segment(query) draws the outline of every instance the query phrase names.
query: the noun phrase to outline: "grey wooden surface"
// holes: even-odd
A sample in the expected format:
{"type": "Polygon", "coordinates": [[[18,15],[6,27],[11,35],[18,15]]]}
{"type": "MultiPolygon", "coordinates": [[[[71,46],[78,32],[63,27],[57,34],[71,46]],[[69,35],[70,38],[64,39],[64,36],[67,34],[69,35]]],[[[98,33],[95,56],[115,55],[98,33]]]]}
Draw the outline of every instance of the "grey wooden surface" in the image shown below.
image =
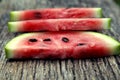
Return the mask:
{"type": "Polygon", "coordinates": [[[15,10],[34,9],[42,8],[59,7],[101,7],[103,10],[103,17],[111,17],[112,19],[112,29],[108,31],[100,31],[103,33],[111,36],[120,41],[120,7],[115,4],[112,0],[0,0],[0,80],[120,80],[120,56],[114,56],[103,58],[95,59],[75,60],[67,59],[69,60],[36,60],[16,61],[8,61],[5,59],[4,48],[3,48],[5,44],[15,36],[18,34],[8,32],[7,27],[7,23],[9,20],[9,13],[11,10],[15,10]]]}

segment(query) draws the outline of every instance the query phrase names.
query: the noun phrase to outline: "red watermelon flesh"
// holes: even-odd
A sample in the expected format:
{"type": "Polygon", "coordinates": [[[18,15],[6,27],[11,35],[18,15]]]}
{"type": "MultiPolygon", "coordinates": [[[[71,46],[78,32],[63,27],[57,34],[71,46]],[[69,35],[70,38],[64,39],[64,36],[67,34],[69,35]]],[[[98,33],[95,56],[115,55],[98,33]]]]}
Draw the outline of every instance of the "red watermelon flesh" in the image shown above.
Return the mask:
{"type": "Polygon", "coordinates": [[[22,32],[37,31],[54,31],[69,30],[96,30],[109,29],[110,27],[111,19],[109,18],[101,18],[103,19],[99,18],[93,18],[79,19],[73,18],[75,19],[71,18],[73,19],[54,19],[38,20],[31,20],[23,21],[13,22],[9,22],[8,25],[9,31],[14,32],[22,32]]]}
{"type": "Polygon", "coordinates": [[[13,39],[9,42],[7,43],[5,47],[6,57],[9,59],[21,59],[30,58],[47,59],[63,59],[72,58],[76,59],[87,58],[95,58],[108,56],[112,55],[116,55],[120,54],[120,43],[112,38],[106,35],[100,33],[92,32],[81,32],[75,31],[77,32],[71,31],[67,32],[54,32],[30,33],[23,34],[13,39]]]}
{"type": "Polygon", "coordinates": [[[12,11],[10,14],[10,18],[12,21],[19,20],[26,20],[41,19],[51,19],[66,18],[89,18],[102,17],[102,12],[101,8],[48,8],[46,9],[32,10],[16,11],[12,11]]]}

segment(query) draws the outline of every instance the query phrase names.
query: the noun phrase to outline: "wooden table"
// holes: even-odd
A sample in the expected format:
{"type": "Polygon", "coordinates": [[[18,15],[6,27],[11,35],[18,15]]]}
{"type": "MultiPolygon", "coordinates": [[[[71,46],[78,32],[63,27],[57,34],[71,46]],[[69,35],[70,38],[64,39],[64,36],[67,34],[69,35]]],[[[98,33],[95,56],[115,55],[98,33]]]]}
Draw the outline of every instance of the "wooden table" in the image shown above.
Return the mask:
{"type": "Polygon", "coordinates": [[[116,5],[112,0],[0,0],[1,1],[0,4],[0,80],[120,80],[120,56],[114,56],[103,58],[95,59],[75,60],[67,59],[69,60],[36,60],[16,61],[11,61],[11,62],[6,60],[5,57],[4,49],[4,45],[15,36],[19,34],[17,34],[8,32],[7,25],[8,20],[9,22],[9,13],[11,10],[15,10],[34,9],[42,8],[59,7],[101,7],[103,10],[103,17],[111,17],[112,19],[112,21],[111,30],[104,31],[100,31],[103,33],[111,36],[120,41],[120,6],[116,5]]]}

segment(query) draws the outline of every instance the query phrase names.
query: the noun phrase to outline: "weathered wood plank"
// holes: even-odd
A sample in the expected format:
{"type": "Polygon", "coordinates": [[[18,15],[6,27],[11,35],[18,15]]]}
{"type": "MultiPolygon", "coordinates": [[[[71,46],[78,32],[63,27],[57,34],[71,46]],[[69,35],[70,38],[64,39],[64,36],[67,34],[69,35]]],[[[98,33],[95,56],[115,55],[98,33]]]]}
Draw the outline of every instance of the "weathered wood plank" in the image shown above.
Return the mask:
{"type": "Polygon", "coordinates": [[[9,13],[11,10],[15,10],[34,9],[44,8],[53,7],[100,7],[103,9],[103,13],[104,17],[111,17],[112,19],[112,29],[109,31],[100,31],[103,33],[111,36],[115,38],[120,41],[120,27],[119,29],[120,23],[120,13],[119,15],[120,11],[119,6],[118,6],[111,0],[112,1],[106,0],[99,0],[101,1],[95,0],[50,0],[34,0],[36,1],[30,0],[19,0],[21,1],[15,0],[2,0],[0,3],[0,12],[1,12],[0,15],[0,79],[3,80],[119,80],[120,76],[120,56],[113,56],[105,58],[94,59],[78,60],[70,60],[72,59],[64,60],[37,60],[17,61],[7,61],[5,58],[4,49],[3,47],[5,44],[7,42],[15,36],[19,34],[10,33],[8,32],[7,27],[7,23],[9,20],[9,13]]]}

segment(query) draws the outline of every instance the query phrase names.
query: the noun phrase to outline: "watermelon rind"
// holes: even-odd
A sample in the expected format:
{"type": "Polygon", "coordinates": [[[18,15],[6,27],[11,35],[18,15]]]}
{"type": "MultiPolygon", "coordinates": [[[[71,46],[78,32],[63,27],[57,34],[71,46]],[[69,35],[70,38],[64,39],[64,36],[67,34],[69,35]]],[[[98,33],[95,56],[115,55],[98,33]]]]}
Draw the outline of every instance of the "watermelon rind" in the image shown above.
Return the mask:
{"type": "Polygon", "coordinates": [[[22,13],[22,11],[11,11],[10,14],[10,21],[18,21],[19,20],[21,16],[20,16],[22,13]]]}
{"type": "Polygon", "coordinates": [[[12,52],[12,49],[16,48],[18,46],[13,45],[17,43],[22,39],[27,38],[25,37],[30,36],[34,33],[25,33],[27,34],[23,34],[18,36],[14,38],[5,45],[5,48],[6,58],[13,58],[14,56],[14,52],[12,52]]]}
{"type": "Polygon", "coordinates": [[[13,53],[9,48],[5,48],[6,58],[12,58],[13,57],[13,53]]]}
{"type": "MultiPolygon", "coordinates": [[[[82,32],[85,34],[90,34],[94,36],[99,38],[100,40],[101,38],[101,41],[105,42],[105,46],[109,48],[111,53],[108,54],[113,55],[119,55],[120,53],[120,43],[118,41],[111,37],[104,34],[99,33],[95,32],[82,32]],[[109,45],[106,45],[107,44],[109,45]]],[[[14,38],[5,45],[6,58],[10,58],[8,59],[13,58],[14,58],[14,52],[12,50],[16,48],[18,48],[18,47],[14,45],[18,43],[21,41],[21,40],[27,37],[31,36],[35,36],[37,34],[41,34],[39,32],[37,33],[28,33],[22,34],[14,38]]],[[[41,33],[43,34],[46,32],[41,33]]]]}
{"type": "Polygon", "coordinates": [[[11,32],[17,32],[18,30],[19,25],[20,27],[20,22],[8,22],[7,27],[8,25],[8,30],[11,32]]]}
{"type": "Polygon", "coordinates": [[[110,29],[111,27],[111,20],[113,19],[109,18],[105,18],[104,17],[103,22],[104,29],[110,29]]]}
{"type": "Polygon", "coordinates": [[[102,8],[95,8],[96,14],[96,18],[102,18],[103,16],[102,12],[102,8]]]}

